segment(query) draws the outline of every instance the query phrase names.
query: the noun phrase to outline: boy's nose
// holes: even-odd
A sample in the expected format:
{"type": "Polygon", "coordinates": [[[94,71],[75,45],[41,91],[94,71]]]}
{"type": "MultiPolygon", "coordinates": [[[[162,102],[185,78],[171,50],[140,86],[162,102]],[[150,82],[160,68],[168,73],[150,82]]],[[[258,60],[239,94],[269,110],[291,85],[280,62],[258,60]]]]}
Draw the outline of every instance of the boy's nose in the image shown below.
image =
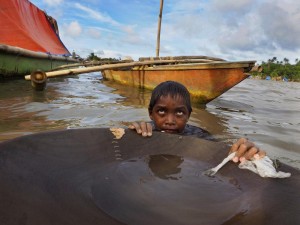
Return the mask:
{"type": "Polygon", "coordinates": [[[168,114],[166,118],[166,121],[164,121],[168,124],[175,124],[175,116],[172,114],[168,114]]]}

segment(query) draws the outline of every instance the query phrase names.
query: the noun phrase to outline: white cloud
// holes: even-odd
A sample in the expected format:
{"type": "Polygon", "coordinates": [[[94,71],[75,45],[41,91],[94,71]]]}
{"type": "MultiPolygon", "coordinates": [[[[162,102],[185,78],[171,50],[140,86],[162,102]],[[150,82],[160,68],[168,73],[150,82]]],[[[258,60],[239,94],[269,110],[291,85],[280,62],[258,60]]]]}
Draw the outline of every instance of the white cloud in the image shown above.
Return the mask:
{"type": "Polygon", "coordinates": [[[278,1],[274,3],[264,3],[259,11],[259,15],[261,19],[261,26],[264,32],[268,39],[274,42],[279,47],[285,49],[291,50],[300,49],[300,38],[299,40],[300,32],[300,26],[298,25],[300,18],[300,4],[296,4],[292,1],[286,1],[283,3],[278,1]]]}
{"type": "Polygon", "coordinates": [[[89,28],[87,31],[89,37],[96,38],[94,39],[99,39],[101,36],[101,31],[100,33],[99,29],[93,28],[89,28]]]}
{"type": "Polygon", "coordinates": [[[61,2],[62,4],[64,0],[43,0],[44,3],[50,6],[57,6],[61,4],[61,2]]]}
{"type": "Polygon", "coordinates": [[[108,23],[115,26],[119,26],[119,23],[111,18],[110,16],[106,15],[103,14],[99,12],[85,6],[79,3],[75,3],[75,7],[87,13],[87,17],[88,16],[99,21],[103,22],[108,23]]]}
{"type": "Polygon", "coordinates": [[[102,53],[104,53],[100,56],[103,58],[122,58],[123,54],[118,51],[108,50],[103,50],[102,53]]]}
{"type": "Polygon", "coordinates": [[[227,12],[231,11],[232,12],[243,13],[248,10],[248,12],[250,7],[251,9],[251,5],[254,5],[256,1],[250,0],[237,0],[239,1],[233,0],[223,0],[221,1],[217,0],[213,0],[212,3],[212,8],[216,9],[215,10],[227,12]]]}
{"type": "Polygon", "coordinates": [[[133,25],[130,25],[126,26],[122,26],[121,30],[125,31],[126,33],[131,34],[135,32],[135,27],[137,27],[133,25]]]}
{"type": "Polygon", "coordinates": [[[77,37],[81,35],[82,31],[82,29],[80,25],[77,21],[73,21],[69,24],[65,24],[64,27],[64,32],[66,36],[77,37]]]}
{"type": "MultiPolygon", "coordinates": [[[[196,0],[174,0],[165,1],[163,15],[161,35],[161,56],[168,55],[206,55],[218,57],[230,60],[245,60],[249,59],[266,60],[275,56],[280,59],[287,57],[292,63],[295,57],[299,58],[300,52],[300,27],[297,23],[300,19],[300,2],[293,0],[221,0],[202,1],[196,0]]],[[[78,49],[92,49],[96,46],[102,48],[105,54],[117,57],[121,55],[130,55],[136,58],[140,56],[151,56],[155,55],[157,29],[157,21],[159,9],[159,3],[154,5],[148,1],[133,1],[113,0],[105,2],[98,0],[77,1],[65,0],[49,0],[47,6],[42,6],[63,25],[60,31],[62,39],[67,47],[78,49]],[[48,4],[57,5],[61,3],[60,7],[52,8],[48,4]],[[60,15],[55,11],[59,9],[60,15]]],[[[39,5],[40,1],[32,0],[39,5]]]]}

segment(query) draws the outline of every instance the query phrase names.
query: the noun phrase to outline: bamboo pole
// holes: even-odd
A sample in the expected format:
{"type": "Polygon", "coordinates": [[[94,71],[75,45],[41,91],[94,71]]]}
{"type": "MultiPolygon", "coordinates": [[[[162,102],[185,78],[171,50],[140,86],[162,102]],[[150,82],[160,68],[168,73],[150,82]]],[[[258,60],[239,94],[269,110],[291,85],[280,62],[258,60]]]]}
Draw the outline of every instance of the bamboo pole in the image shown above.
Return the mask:
{"type": "Polygon", "coordinates": [[[95,61],[83,62],[79,63],[71,64],[64,65],[57,67],[53,70],[52,71],[60,70],[65,69],[69,69],[73,67],[77,67],[81,66],[86,67],[99,65],[110,64],[124,63],[133,62],[133,60],[126,60],[114,61],[110,61],[107,60],[103,61],[95,61]]]}
{"type": "Polygon", "coordinates": [[[47,80],[47,76],[46,76],[45,72],[39,70],[32,72],[32,73],[30,77],[31,81],[31,84],[33,88],[34,89],[38,91],[43,91],[45,89],[47,80]]]}
{"type": "Polygon", "coordinates": [[[156,55],[156,57],[159,57],[160,45],[160,40],[161,24],[162,18],[163,4],[163,0],[160,0],[160,10],[158,22],[158,26],[157,39],[156,55]]]}
{"type": "MultiPolygon", "coordinates": [[[[191,63],[191,61],[192,60],[153,60],[149,61],[145,61],[141,62],[137,61],[129,63],[105,64],[107,65],[94,66],[81,68],[72,69],[68,69],[56,71],[47,72],[46,75],[48,77],[65,76],[69,75],[73,75],[85,73],[101,71],[107,69],[114,69],[131,67],[138,66],[153,65],[157,64],[180,63],[191,63]]],[[[24,79],[29,80],[31,79],[31,75],[26,75],[24,79]]],[[[201,61],[193,60],[192,62],[200,62],[201,61]]],[[[202,63],[204,61],[202,60],[201,60],[202,63]]]]}

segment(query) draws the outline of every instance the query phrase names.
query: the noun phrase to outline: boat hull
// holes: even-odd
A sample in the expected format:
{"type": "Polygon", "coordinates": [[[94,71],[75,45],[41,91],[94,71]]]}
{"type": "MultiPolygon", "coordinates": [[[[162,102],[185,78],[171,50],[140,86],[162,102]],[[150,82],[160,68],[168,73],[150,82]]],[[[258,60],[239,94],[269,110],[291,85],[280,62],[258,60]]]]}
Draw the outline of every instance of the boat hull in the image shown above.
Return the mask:
{"type": "Polygon", "coordinates": [[[9,78],[22,77],[27,74],[31,74],[33,71],[40,70],[47,72],[55,69],[60,66],[74,63],[79,61],[68,57],[51,55],[44,53],[39,53],[20,48],[6,45],[0,45],[0,77],[5,78],[9,78]]]}
{"type": "Polygon", "coordinates": [[[245,67],[229,66],[219,62],[217,65],[210,65],[212,66],[200,64],[202,65],[164,66],[141,68],[133,68],[125,70],[106,70],[102,71],[103,78],[109,80],[115,81],[125,85],[129,85],[152,90],[161,82],[169,80],[173,80],[181,83],[186,86],[191,94],[192,101],[201,104],[206,104],[219,96],[240,82],[248,77],[248,75],[244,73],[252,64],[246,64],[245,67]]]}

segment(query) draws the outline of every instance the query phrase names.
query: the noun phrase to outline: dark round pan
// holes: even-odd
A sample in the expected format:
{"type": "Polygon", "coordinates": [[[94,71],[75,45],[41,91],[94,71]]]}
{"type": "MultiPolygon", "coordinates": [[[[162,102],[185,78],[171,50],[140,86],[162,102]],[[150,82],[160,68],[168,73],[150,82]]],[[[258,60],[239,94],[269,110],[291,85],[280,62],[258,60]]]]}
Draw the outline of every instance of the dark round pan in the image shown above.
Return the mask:
{"type": "Polygon", "coordinates": [[[95,128],[93,129],[79,129],[42,133],[17,138],[0,144],[0,224],[10,225],[17,224],[41,225],[60,224],[108,225],[119,224],[153,225],[180,224],[186,225],[195,224],[264,224],[300,224],[300,171],[282,164],[280,170],[293,173],[290,178],[282,179],[263,178],[247,170],[240,170],[235,163],[229,162],[213,177],[205,176],[203,172],[217,165],[227,156],[228,148],[225,144],[190,137],[160,133],[154,133],[151,138],[145,138],[128,129],[122,139],[116,139],[109,129],[95,128]]]}

